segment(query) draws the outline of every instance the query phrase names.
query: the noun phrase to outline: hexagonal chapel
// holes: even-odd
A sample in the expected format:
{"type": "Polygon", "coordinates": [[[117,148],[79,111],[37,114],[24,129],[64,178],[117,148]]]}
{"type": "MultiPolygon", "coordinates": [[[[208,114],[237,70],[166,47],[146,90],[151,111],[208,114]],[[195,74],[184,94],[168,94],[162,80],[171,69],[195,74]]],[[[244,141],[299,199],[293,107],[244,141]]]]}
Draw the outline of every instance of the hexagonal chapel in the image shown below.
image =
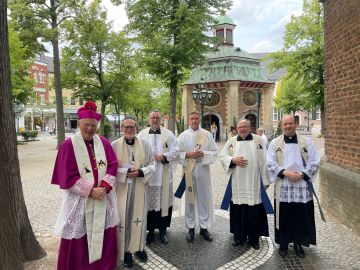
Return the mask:
{"type": "Polygon", "coordinates": [[[213,95],[211,99],[204,107],[203,113],[204,117],[204,127],[210,130],[210,126],[214,121],[218,128],[217,138],[221,140],[226,139],[231,127],[241,118],[250,119],[252,131],[253,133],[259,125],[266,131],[272,131],[272,98],[274,86],[273,82],[267,79],[260,65],[260,60],[251,56],[250,54],[233,44],[233,32],[236,26],[231,18],[227,15],[223,15],[218,17],[216,25],[213,28],[213,34],[222,40],[217,48],[206,55],[206,64],[194,68],[191,72],[189,80],[182,87],[182,114],[186,120],[189,113],[194,110],[201,111],[201,107],[199,103],[194,101],[192,95],[193,90],[203,87],[213,89],[213,95]]]}

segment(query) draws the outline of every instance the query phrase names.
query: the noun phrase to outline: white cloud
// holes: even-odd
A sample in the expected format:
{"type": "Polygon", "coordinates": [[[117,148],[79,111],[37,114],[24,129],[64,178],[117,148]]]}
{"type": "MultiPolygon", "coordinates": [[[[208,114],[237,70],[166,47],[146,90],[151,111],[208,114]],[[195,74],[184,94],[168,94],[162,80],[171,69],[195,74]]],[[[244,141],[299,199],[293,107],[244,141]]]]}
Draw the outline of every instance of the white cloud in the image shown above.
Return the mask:
{"type": "Polygon", "coordinates": [[[110,0],[102,0],[102,4],[107,10],[107,12],[108,20],[113,22],[113,27],[115,31],[119,31],[123,29],[124,27],[128,22],[128,18],[126,13],[124,4],[118,6],[114,6],[111,2],[110,0]]]}
{"type": "MultiPolygon", "coordinates": [[[[234,33],[234,40],[235,46],[238,46],[247,51],[252,52],[266,52],[278,50],[282,48],[283,38],[285,26],[290,21],[291,15],[299,16],[301,13],[303,0],[233,0],[233,5],[231,10],[227,13],[234,21],[237,26],[234,33]]],[[[128,22],[128,20],[124,5],[114,6],[110,0],[103,0],[102,4],[107,10],[109,21],[113,21],[113,27],[115,31],[121,30],[128,22]]]]}
{"type": "Polygon", "coordinates": [[[278,50],[282,48],[283,38],[285,26],[290,21],[291,15],[299,16],[301,13],[303,0],[235,0],[232,8],[227,14],[232,17],[237,27],[234,34],[234,41],[235,45],[240,47],[245,50],[251,52],[266,52],[278,50]]]}

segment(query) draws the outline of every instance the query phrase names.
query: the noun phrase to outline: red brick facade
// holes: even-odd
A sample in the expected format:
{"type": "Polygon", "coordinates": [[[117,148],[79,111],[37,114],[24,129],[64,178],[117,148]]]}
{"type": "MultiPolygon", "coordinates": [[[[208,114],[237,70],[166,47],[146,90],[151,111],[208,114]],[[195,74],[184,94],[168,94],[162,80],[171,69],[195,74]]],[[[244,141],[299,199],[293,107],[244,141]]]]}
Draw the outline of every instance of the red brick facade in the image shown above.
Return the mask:
{"type": "Polygon", "coordinates": [[[360,4],[359,0],[324,0],[325,16],[325,46],[324,50],[325,78],[325,151],[328,162],[356,173],[360,173],[360,4]]]}

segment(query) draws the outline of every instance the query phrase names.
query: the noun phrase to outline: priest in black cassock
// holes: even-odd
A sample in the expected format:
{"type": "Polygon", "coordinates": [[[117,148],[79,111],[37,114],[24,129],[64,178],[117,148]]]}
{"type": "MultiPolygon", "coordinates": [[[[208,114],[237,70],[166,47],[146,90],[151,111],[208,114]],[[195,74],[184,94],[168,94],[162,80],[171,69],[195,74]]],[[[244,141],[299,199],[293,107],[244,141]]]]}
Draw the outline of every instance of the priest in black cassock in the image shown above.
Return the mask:
{"type": "Polygon", "coordinates": [[[268,187],[269,183],[267,179],[265,161],[266,145],[260,136],[250,133],[250,121],[246,119],[241,119],[238,123],[237,128],[238,136],[231,137],[225,145],[220,155],[220,159],[225,171],[227,172],[230,178],[229,186],[231,186],[230,217],[230,231],[234,236],[233,246],[244,245],[246,241],[256,250],[260,249],[259,240],[259,236],[269,236],[267,217],[261,194],[262,185],[268,187]]]}
{"type": "Polygon", "coordinates": [[[155,172],[153,176],[149,179],[148,196],[147,228],[149,232],[146,239],[146,244],[149,245],[155,241],[154,236],[155,229],[159,230],[160,241],[164,244],[168,244],[168,238],[166,234],[167,227],[170,227],[172,214],[173,202],[173,175],[176,169],[176,159],[178,155],[179,149],[176,136],[169,130],[160,126],[161,124],[161,115],[159,110],[153,109],[149,115],[149,121],[150,127],[142,130],[138,135],[141,138],[149,143],[152,149],[156,163],[155,172]]]}
{"type": "Polygon", "coordinates": [[[270,182],[275,182],[275,240],[280,246],[278,251],[281,257],[288,255],[288,244],[293,242],[296,255],[301,258],[305,258],[305,253],[302,246],[316,245],[316,236],[314,212],[313,193],[314,193],[312,183],[316,178],[320,163],[319,155],[315,148],[311,138],[302,136],[296,133],[296,126],[294,117],[291,115],[285,115],[282,120],[282,129],[284,134],[274,139],[271,143],[268,150],[266,164],[270,182]]]}
{"type": "Polygon", "coordinates": [[[123,261],[123,265],[128,268],[133,267],[133,253],[138,260],[144,263],[148,261],[148,256],[145,250],[146,229],[147,205],[148,199],[147,195],[148,183],[150,179],[155,172],[155,162],[152,149],[148,142],[136,136],[136,121],[132,118],[128,116],[121,121],[121,129],[124,135],[117,140],[111,143],[118,159],[117,180],[117,203],[120,220],[118,239],[118,261],[123,261]]]}

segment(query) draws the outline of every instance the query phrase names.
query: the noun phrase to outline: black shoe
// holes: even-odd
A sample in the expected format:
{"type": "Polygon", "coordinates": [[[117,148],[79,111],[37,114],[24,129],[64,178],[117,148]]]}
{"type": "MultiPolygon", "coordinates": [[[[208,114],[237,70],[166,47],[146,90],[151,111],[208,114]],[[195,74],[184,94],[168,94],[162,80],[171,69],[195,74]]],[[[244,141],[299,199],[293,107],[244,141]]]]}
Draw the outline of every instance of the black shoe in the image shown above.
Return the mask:
{"type": "Polygon", "coordinates": [[[297,257],[301,258],[305,258],[305,253],[301,245],[299,244],[294,244],[294,249],[295,253],[297,256],[297,257]]]}
{"type": "Polygon", "coordinates": [[[186,235],[186,239],[188,242],[192,242],[194,241],[195,229],[189,229],[188,233],[186,235]]]}
{"type": "Polygon", "coordinates": [[[239,240],[234,240],[232,243],[232,244],[234,247],[239,246],[244,246],[244,242],[243,242],[239,240]]]}
{"type": "Polygon", "coordinates": [[[161,243],[165,245],[168,244],[168,239],[166,233],[160,233],[160,239],[161,243]]]}
{"type": "Polygon", "coordinates": [[[200,229],[200,235],[202,235],[206,241],[210,241],[210,243],[213,239],[211,235],[208,231],[207,229],[200,229]]]}
{"type": "Polygon", "coordinates": [[[132,268],[133,266],[133,258],[131,253],[130,252],[126,252],[125,251],[124,256],[123,266],[127,268],[132,268]]]}
{"type": "Polygon", "coordinates": [[[154,231],[149,231],[146,238],[146,245],[149,245],[155,241],[154,236],[154,231]]]}
{"type": "Polygon", "coordinates": [[[141,251],[138,251],[134,253],[135,256],[139,261],[144,263],[147,262],[148,258],[148,256],[145,250],[141,251]]]}
{"type": "Polygon", "coordinates": [[[255,250],[259,250],[260,248],[260,247],[259,243],[251,243],[251,245],[250,243],[251,247],[255,249],[255,250]]]}
{"type": "Polygon", "coordinates": [[[278,252],[281,257],[284,257],[288,255],[288,248],[280,248],[279,247],[278,252]]]}

